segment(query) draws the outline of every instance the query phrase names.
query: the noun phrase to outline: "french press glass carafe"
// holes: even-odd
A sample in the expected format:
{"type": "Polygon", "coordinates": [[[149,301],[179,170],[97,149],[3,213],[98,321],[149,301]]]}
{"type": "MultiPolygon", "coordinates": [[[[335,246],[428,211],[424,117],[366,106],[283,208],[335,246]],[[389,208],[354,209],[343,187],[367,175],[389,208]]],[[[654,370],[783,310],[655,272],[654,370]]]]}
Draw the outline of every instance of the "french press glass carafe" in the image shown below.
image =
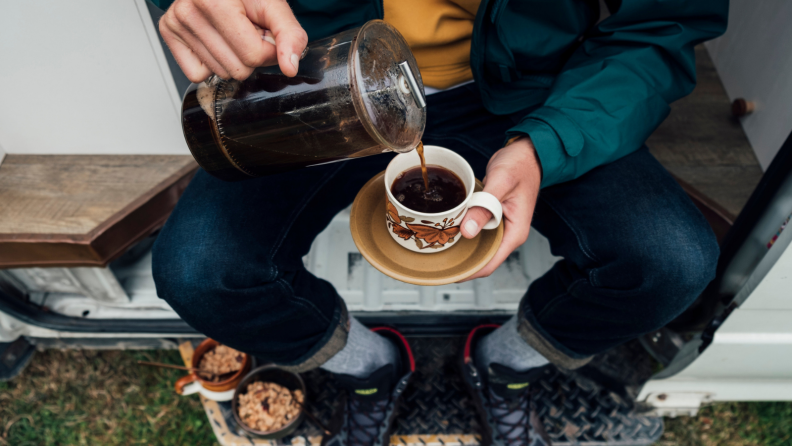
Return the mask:
{"type": "Polygon", "coordinates": [[[373,20],[364,25],[309,44],[300,63],[297,77],[285,77],[277,66],[257,68],[245,81],[224,80],[214,76],[199,84],[192,84],[184,96],[182,112],[183,131],[190,150],[201,167],[214,176],[226,180],[239,180],[390,151],[403,152],[412,150],[420,141],[425,127],[426,115],[423,86],[416,62],[406,42],[396,29],[381,20],[373,20]]]}

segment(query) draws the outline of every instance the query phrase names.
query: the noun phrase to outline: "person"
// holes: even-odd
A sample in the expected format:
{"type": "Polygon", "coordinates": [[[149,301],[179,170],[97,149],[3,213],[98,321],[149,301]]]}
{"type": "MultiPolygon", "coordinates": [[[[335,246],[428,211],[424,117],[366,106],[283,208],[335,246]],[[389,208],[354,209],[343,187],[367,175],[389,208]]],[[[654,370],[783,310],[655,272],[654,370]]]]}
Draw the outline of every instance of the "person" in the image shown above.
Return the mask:
{"type": "MultiPolygon", "coordinates": [[[[603,0],[456,0],[229,0],[175,0],[161,20],[159,30],[188,79],[199,83],[211,75],[243,80],[258,66],[277,64],[286,76],[296,76],[305,43],[382,18],[400,31],[415,54],[427,92],[427,121],[423,142],[448,147],[466,158],[489,192],[502,201],[505,229],[502,244],[489,264],[467,280],[488,276],[526,239],[532,226],[548,239],[553,253],[563,259],[530,285],[515,316],[501,327],[477,327],[469,336],[470,349],[464,370],[482,419],[485,443],[516,445],[543,443],[527,400],[528,384],[546,366],[575,369],[597,354],[666,324],[691,304],[713,277],[719,247],[705,219],[672,177],[647,150],[644,141],[669,113],[669,104],[691,92],[696,82],[694,45],[725,32],[728,0],[603,0]]],[[[332,443],[362,445],[382,444],[393,425],[393,407],[412,368],[408,345],[396,331],[370,331],[350,316],[333,286],[307,272],[301,259],[335,214],[348,206],[364,183],[388,164],[390,156],[380,155],[239,182],[223,182],[199,170],[161,232],[154,248],[153,269],[158,292],[190,325],[221,342],[299,372],[319,366],[335,374],[350,391],[332,443]]],[[[491,215],[482,208],[471,208],[461,224],[463,237],[474,238],[491,215]]]]}

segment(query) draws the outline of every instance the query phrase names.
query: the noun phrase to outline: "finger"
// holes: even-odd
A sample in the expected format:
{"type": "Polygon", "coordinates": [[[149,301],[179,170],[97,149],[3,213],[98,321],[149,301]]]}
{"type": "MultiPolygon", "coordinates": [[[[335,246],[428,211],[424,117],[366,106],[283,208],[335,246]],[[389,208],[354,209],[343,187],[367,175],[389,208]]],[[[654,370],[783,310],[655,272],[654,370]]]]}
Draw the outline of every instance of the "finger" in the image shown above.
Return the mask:
{"type": "Polygon", "coordinates": [[[268,61],[274,60],[275,52],[274,48],[262,39],[261,27],[252,21],[241,2],[231,5],[227,3],[223,4],[220,0],[196,0],[196,7],[202,14],[205,20],[216,36],[211,36],[216,42],[206,45],[216,58],[225,65],[227,57],[230,63],[238,62],[242,66],[253,68],[264,65],[268,61]],[[215,47],[219,51],[229,51],[230,55],[222,56],[215,52],[215,47]],[[216,39],[222,40],[222,45],[216,39]]]}
{"type": "MultiPolygon", "coordinates": [[[[489,193],[502,202],[504,198],[515,188],[518,183],[506,169],[497,169],[488,173],[487,177],[488,181],[485,184],[484,191],[489,193]]],[[[481,229],[493,216],[491,212],[481,207],[473,207],[468,210],[461,224],[461,231],[463,236],[469,239],[476,237],[479,233],[481,229]]]]}
{"type": "MultiPolygon", "coordinates": [[[[183,43],[188,49],[194,53],[203,64],[212,72],[225,79],[230,79],[231,75],[213,56],[193,32],[184,26],[179,18],[174,14],[170,16],[167,15],[163,17],[163,21],[167,20],[167,26],[177,39],[183,43]]],[[[183,12],[181,18],[185,17],[183,12]]],[[[191,21],[195,19],[190,18],[191,21]]]]}
{"type": "MultiPolygon", "coordinates": [[[[198,9],[194,8],[193,13],[182,12],[180,18],[180,24],[190,32],[189,39],[198,41],[205,48],[208,53],[225,71],[229,77],[239,80],[244,80],[251,74],[255,65],[248,65],[242,62],[235,52],[217,29],[198,9]]],[[[270,55],[274,54],[272,47],[264,42],[259,34],[248,20],[253,36],[259,46],[269,48],[270,55]]],[[[185,9],[190,7],[177,8],[177,12],[185,9]]],[[[203,56],[199,52],[199,57],[203,56]]]]}
{"type": "Polygon", "coordinates": [[[266,30],[256,25],[257,30],[260,32],[262,40],[263,40],[272,46],[272,55],[265,60],[260,66],[269,66],[277,64],[277,60],[275,48],[276,43],[273,35],[270,30],[266,30]]]}
{"type": "Polygon", "coordinates": [[[308,36],[297,20],[288,4],[285,0],[270,0],[265,11],[258,10],[254,11],[248,10],[248,15],[255,22],[264,28],[271,30],[276,42],[277,59],[281,70],[285,75],[292,77],[297,74],[300,58],[308,42],[308,36]]]}
{"type": "Polygon", "coordinates": [[[263,30],[262,39],[267,42],[274,46],[276,45],[273,34],[270,30],[263,30]]]}
{"type": "Polygon", "coordinates": [[[159,26],[161,34],[177,63],[184,73],[187,78],[192,82],[199,83],[205,80],[213,73],[189,47],[170,30],[161,19],[159,26]]]}
{"type": "Polygon", "coordinates": [[[468,211],[461,225],[461,232],[464,237],[470,239],[476,237],[481,229],[494,215],[488,210],[482,207],[471,207],[468,211]]]}
{"type": "Polygon", "coordinates": [[[524,243],[527,238],[528,233],[530,229],[530,224],[525,225],[521,225],[511,221],[505,220],[504,235],[500,246],[496,252],[495,256],[491,259],[485,267],[469,277],[461,281],[462,282],[490,276],[508,257],[511,253],[524,243]]]}
{"type": "Polygon", "coordinates": [[[184,30],[180,37],[197,57],[201,60],[204,65],[208,67],[211,72],[224,79],[231,79],[232,77],[231,73],[220,63],[216,60],[212,54],[199,39],[188,31],[184,30]]]}

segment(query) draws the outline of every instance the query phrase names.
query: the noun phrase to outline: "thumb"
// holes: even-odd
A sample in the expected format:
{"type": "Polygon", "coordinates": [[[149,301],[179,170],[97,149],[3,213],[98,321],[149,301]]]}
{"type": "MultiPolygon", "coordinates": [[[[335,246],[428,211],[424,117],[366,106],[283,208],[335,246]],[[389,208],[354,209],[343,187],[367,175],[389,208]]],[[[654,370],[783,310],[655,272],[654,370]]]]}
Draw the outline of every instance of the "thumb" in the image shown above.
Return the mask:
{"type": "Polygon", "coordinates": [[[307,34],[295,17],[287,2],[278,0],[267,3],[267,8],[261,24],[263,28],[271,30],[275,40],[278,64],[282,72],[289,77],[296,76],[301,56],[308,42],[307,34]]]}
{"type": "MultiPolygon", "coordinates": [[[[502,165],[495,163],[487,167],[489,168],[484,183],[484,192],[488,192],[501,202],[503,202],[508,193],[514,189],[516,185],[516,181],[514,176],[508,174],[508,169],[504,169],[502,165]]],[[[482,207],[471,207],[465,216],[461,225],[461,231],[463,236],[470,239],[478,235],[481,229],[493,216],[490,211],[482,207]]]]}
{"type": "Polygon", "coordinates": [[[273,29],[273,35],[275,36],[277,56],[279,66],[282,72],[289,77],[293,77],[297,75],[302,54],[307,44],[307,35],[302,28],[296,27],[278,31],[273,29]]]}
{"type": "Polygon", "coordinates": [[[468,211],[461,225],[461,231],[463,236],[469,239],[471,239],[477,236],[481,229],[494,215],[487,209],[480,207],[471,207],[468,211]]]}

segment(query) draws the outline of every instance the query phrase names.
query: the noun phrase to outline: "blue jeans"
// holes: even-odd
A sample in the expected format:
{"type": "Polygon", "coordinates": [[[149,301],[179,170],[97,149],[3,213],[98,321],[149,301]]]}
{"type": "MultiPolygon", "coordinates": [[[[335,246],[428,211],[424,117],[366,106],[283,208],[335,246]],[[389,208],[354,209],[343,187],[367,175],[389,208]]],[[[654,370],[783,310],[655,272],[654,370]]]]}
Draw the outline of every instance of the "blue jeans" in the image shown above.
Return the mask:
{"type": "MultiPolygon", "coordinates": [[[[154,275],[158,292],[184,320],[198,330],[223,343],[299,371],[320,365],[344,346],[348,318],[344,304],[331,284],[309,273],[301,262],[315,238],[329,223],[334,215],[349,205],[363,184],[387,166],[393,155],[385,154],[235,183],[223,182],[199,170],[160,234],[154,248],[154,275]]],[[[557,365],[572,368],[583,364],[590,356],[663,326],[687,308],[713,278],[719,247],[705,219],[666,170],[644,148],[590,172],[575,180],[541,190],[532,226],[549,239],[553,254],[563,257],[548,273],[530,285],[520,307],[520,332],[526,340],[557,365]]],[[[485,111],[474,84],[428,96],[428,120],[423,142],[452,149],[469,161],[478,178],[483,178],[488,160],[502,146],[505,132],[523,115],[497,116],[485,111]]]]}

